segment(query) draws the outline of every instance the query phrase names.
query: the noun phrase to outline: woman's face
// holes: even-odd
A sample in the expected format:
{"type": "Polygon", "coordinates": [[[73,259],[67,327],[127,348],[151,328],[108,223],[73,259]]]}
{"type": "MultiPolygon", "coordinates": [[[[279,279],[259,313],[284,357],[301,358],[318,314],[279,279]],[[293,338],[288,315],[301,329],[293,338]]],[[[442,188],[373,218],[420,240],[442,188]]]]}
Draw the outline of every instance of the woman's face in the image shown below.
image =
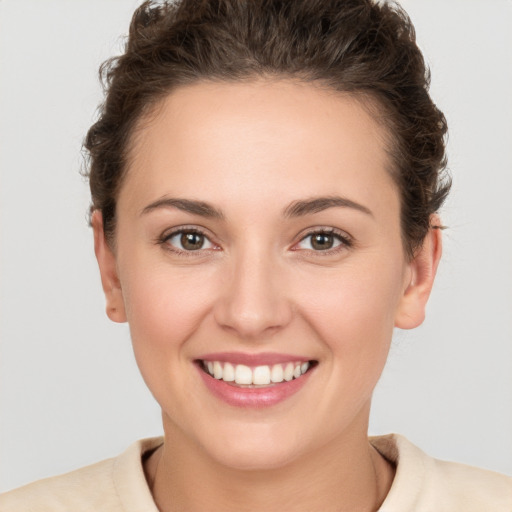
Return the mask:
{"type": "Polygon", "coordinates": [[[371,395],[385,363],[394,326],[411,327],[421,322],[425,298],[415,288],[423,279],[416,260],[409,262],[405,256],[400,232],[399,193],[387,170],[390,166],[383,129],[354,98],[291,81],[258,81],[247,83],[224,84],[202,83],[181,88],[169,95],[153,117],[141,125],[132,147],[127,177],[119,194],[115,256],[102,241],[100,221],[96,218],[97,251],[111,319],[129,322],[136,358],[145,381],[162,408],[166,432],[214,460],[235,468],[276,468],[329,447],[366,435],[371,395]]]}

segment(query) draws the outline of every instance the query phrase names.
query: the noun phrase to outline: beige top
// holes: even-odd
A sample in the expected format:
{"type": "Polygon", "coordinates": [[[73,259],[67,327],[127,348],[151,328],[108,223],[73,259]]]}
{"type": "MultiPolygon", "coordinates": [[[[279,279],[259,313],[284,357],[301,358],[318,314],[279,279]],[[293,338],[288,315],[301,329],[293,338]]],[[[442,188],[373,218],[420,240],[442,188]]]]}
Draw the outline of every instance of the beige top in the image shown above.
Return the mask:
{"type": "MultiPolygon", "coordinates": [[[[374,437],[370,439],[375,448],[385,457],[397,466],[396,475],[389,493],[378,512],[512,512],[512,478],[497,473],[455,463],[440,461],[428,456],[402,436],[393,435],[374,437]]],[[[63,475],[38,481],[0,496],[0,512],[158,512],[144,476],[142,461],[144,454],[156,448],[164,441],[161,437],[137,441],[121,455],[63,475]]]]}

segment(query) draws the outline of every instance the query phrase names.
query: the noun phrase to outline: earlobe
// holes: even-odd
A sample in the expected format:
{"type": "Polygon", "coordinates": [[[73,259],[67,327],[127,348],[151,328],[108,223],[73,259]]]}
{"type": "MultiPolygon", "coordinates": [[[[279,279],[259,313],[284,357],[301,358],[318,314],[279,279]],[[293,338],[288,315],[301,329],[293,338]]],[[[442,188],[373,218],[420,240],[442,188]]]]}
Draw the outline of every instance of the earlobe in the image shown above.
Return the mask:
{"type": "Polygon", "coordinates": [[[99,267],[102,285],[106,300],[106,311],[107,315],[112,321],[121,323],[127,321],[126,316],[121,286],[118,275],[115,255],[106,240],[103,225],[103,220],[101,212],[97,210],[92,213],[91,222],[94,234],[94,247],[96,257],[99,267]]]}
{"type": "Polygon", "coordinates": [[[440,225],[440,218],[436,215],[432,215],[430,223],[431,227],[420,248],[409,265],[408,281],[406,284],[395,318],[395,326],[402,329],[411,329],[417,327],[424,321],[426,305],[431,292],[442,252],[442,241],[440,225]]]}

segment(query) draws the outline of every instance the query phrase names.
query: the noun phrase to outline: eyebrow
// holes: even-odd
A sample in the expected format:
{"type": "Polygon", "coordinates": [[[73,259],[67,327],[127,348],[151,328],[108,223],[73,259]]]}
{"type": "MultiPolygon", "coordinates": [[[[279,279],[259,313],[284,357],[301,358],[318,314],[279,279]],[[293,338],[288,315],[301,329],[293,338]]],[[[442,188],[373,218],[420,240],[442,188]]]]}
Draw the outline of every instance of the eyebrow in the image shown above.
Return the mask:
{"type": "Polygon", "coordinates": [[[206,202],[194,200],[173,198],[162,198],[151,203],[142,210],[141,215],[146,214],[160,208],[164,208],[173,207],[185,212],[204,217],[222,220],[226,217],[222,212],[206,202]]]}
{"type": "Polygon", "coordinates": [[[327,209],[334,207],[351,208],[371,216],[374,216],[370,209],[365,206],[346,198],[338,196],[328,196],[326,197],[319,197],[303,200],[294,201],[285,209],[284,214],[285,217],[299,217],[320,212],[327,209]]]}
{"type": "MultiPolygon", "coordinates": [[[[374,216],[370,209],[352,200],[338,196],[328,196],[326,197],[317,197],[305,200],[300,200],[294,201],[284,210],[283,215],[288,218],[299,217],[320,212],[333,207],[351,208],[371,216],[374,216]]],[[[214,219],[224,220],[225,216],[223,212],[208,203],[203,201],[165,197],[157,200],[149,204],[142,210],[141,215],[146,214],[157,209],[172,207],[188,213],[214,219]]]]}

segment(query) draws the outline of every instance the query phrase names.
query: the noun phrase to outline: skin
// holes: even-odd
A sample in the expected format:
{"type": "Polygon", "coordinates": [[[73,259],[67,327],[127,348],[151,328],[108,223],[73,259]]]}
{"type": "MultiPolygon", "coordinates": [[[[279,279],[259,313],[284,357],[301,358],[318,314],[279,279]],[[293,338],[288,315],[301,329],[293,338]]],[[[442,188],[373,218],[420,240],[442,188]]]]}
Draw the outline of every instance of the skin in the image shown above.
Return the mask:
{"type": "Polygon", "coordinates": [[[119,194],[115,252],[105,241],[100,212],[93,215],[95,246],[110,319],[129,323],[136,358],[145,381],[162,408],[165,443],[146,463],[146,474],[156,502],[161,511],[189,510],[295,510],[376,510],[386,496],[393,480],[393,468],[368,444],[367,429],[372,393],[385,364],[394,327],[409,329],[421,324],[441,252],[440,231],[431,229],[414,260],[407,259],[401,239],[399,192],[390,176],[385,130],[354,98],[309,84],[262,79],[247,83],[199,83],[174,90],[141,126],[131,146],[128,174],[119,194]],[[282,403],[260,409],[243,409],[226,404],[212,395],[203,383],[194,361],[200,354],[223,351],[251,353],[270,352],[297,354],[318,362],[306,385],[282,403]],[[334,196],[353,201],[371,213],[349,206],[335,206],[297,216],[283,214],[295,202],[334,196]],[[203,201],[222,213],[222,218],[205,216],[168,205],[147,209],[148,205],[167,198],[203,201]],[[201,250],[185,252],[176,237],[162,241],[175,227],[198,228],[207,235],[201,250]],[[349,244],[333,237],[334,249],[318,250],[311,245],[310,232],[333,229],[350,240],[349,244]]]}

